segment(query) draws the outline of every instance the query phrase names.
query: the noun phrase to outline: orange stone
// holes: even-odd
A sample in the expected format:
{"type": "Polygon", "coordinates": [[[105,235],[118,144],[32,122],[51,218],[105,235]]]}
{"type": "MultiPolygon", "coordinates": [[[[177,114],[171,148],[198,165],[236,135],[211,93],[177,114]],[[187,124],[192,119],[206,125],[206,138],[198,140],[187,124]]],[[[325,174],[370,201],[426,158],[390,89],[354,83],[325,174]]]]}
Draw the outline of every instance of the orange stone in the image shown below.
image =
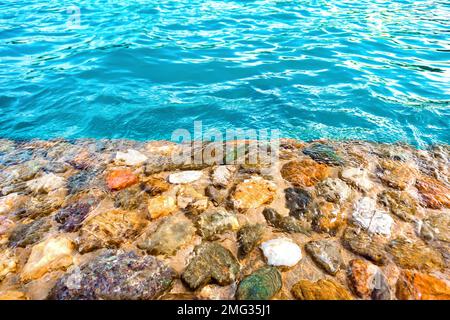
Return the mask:
{"type": "Polygon", "coordinates": [[[321,279],[316,282],[313,282],[309,280],[301,280],[292,287],[291,291],[293,295],[296,299],[303,300],[351,300],[353,299],[349,291],[344,287],[340,284],[331,279],[321,279]]]}
{"type": "Polygon", "coordinates": [[[349,279],[355,293],[360,297],[366,299],[370,298],[372,291],[371,283],[377,270],[375,266],[364,260],[360,259],[354,259],[349,262],[349,279]]]}
{"type": "Polygon", "coordinates": [[[450,286],[445,281],[428,274],[404,270],[401,275],[397,283],[397,298],[401,300],[450,300],[450,286]]]}
{"type": "Polygon", "coordinates": [[[445,207],[450,209],[450,189],[446,185],[439,181],[435,179],[430,177],[423,176],[416,180],[416,186],[421,195],[422,200],[424,205],[430,208],[435,209],[439,209],[445,207]]]}
{"type": "Polygon", "coordinates": [[[386,160],[379,162],[383,172],[380,176],[381,181],[386,185],[393,188],[403,190],[407,188],[409,184],[413,183],[415,175],[415,172],[412,168],[400,161],[386,160]]]}
{"type": "Polygon", "coordinates": [[[138,178],[131,170],[127,169],[120,169],[109,172],[106,178],[106,182],[109,189],[114,190],[120,190],[130,186],[137,183],[138,182],[138,178]]]}
{"type": "Polygon", "coordinates": [[[317,211],[315,213],[317,217],[314,224],[315,228],[319,231],[323,232],[327,232],[331,234],[335,234],[341,227],[345,226],[345,215],[341,207],[336,204],[329,202],[321,201],[316,204],[315,210],[317,211]]]}
{"type": "Polygon", "coordinates": [[[282,177],[286,180],[297,186],[304,186],[308,187],[313,186],[320,181],[328,177],[330,173],[328,165],[320,164],[311,159],[302,159],[304,160],[297,161],[297,160],[289,162],[282,167],[281,172],[282,177]]]}
{"type": "Polygon", "coordinates": [[[160,217],[166,216],[171,214],[178,210],[175,198],[170,196],[164,195],[160,195],[149,199],[148,204],[148,211],[152,219],[156,219],[160,217]]]}
{"type": "Polygon", "coordinates": [[[250,179],[245,180],[237,185],[235,190],[232,196],[232,200],[234,208],[240,211],[244,211],[260,207],[261,205],[271,203],[275,196],[275,185],[271,182],[264,179],[260,177],[253,177],[250,179]]]}

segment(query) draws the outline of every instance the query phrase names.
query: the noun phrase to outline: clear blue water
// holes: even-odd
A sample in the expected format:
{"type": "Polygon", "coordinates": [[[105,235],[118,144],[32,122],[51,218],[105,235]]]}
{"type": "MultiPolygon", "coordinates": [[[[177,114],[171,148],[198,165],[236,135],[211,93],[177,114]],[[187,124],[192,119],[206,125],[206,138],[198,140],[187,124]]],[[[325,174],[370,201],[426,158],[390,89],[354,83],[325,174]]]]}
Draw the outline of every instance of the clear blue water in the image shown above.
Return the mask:
{"type": "Polygon", "coordinates": [[[402,141],[421,146],[431,143],[450,143],[450,5],[449,1],[303,0],[282,1],[272,0],[255,1],[161,0],[97,0],[75,1],[5,0],[0,3],[0,136],[9,138],[96,137],[100,138],[167,139],[176,128],[193,129],[193,120],[202,120],[205,128],[260,128],[279,129],[284,136],[299,138],[363,139],[387,142],[402,141]],[[78,22],[74,3],[81,10],[78,22]]]}

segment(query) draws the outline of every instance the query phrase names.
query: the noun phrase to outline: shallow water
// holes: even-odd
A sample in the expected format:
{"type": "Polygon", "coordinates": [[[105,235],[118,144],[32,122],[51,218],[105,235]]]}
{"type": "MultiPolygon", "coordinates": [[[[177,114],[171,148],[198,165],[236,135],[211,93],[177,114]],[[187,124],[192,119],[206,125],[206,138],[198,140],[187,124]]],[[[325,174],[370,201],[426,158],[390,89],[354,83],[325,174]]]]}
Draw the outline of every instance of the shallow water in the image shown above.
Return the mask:
{"type": "Polygon", "coordinates": [[[223,130],[230,127],[280,129],[283,136],[301,138],[361,139],[387,142],[402,141],[421,146],[431,143],[450,143],[450,109],[449,22],[450,6],[447,1],[336,1],[237,1],[93,0],[79,3],[79,21],[73,1],[53,1],[21,0],[0,3],[0,136],[9,138],[96,137],[143,139],[167,139],[176,128],[193,129],[193,120],[202,120],[204,127],[214,127],[223,130]]]}

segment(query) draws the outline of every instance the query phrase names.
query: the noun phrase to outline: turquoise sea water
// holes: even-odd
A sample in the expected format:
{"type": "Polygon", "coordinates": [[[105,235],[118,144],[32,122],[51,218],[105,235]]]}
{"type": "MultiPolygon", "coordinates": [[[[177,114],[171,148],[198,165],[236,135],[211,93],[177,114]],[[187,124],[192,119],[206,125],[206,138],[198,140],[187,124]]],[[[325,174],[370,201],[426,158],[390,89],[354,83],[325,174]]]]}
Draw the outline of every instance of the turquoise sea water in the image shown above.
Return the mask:
{"type": "Polygon", "coordinates": [[[402,141],[421,146],[431,143],[450,143],[450,5],[449,1],[303,0],[282,1],[134,0],[39,1],[35,0],[7,0],[0,3],[0,137],[19,138],[86,137],[148,139],[169,139],[173,130],[181,127],[192,131],[194,120],[202,120],[204,128],[264,128],[281,130],[283,136],[305,139],[321,138],[373,140],[387,142],[402,141]]]}

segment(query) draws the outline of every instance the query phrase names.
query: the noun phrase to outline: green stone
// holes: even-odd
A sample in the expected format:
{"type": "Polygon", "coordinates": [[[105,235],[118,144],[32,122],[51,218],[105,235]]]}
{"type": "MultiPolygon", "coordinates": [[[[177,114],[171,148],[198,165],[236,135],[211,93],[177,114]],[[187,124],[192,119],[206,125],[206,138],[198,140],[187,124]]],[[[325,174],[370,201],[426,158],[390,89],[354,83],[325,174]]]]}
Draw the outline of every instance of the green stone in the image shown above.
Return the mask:
{"type": "Polygon", "coordinates": [[[272,298],[277,292],[281,290],[282,286],[282,280],[280,272],[274,267],[264,267],[259,269],[250,275],[245,278],[240,282],[237,290],[236,297],[239,300],[267,300],[272,298]]]}

